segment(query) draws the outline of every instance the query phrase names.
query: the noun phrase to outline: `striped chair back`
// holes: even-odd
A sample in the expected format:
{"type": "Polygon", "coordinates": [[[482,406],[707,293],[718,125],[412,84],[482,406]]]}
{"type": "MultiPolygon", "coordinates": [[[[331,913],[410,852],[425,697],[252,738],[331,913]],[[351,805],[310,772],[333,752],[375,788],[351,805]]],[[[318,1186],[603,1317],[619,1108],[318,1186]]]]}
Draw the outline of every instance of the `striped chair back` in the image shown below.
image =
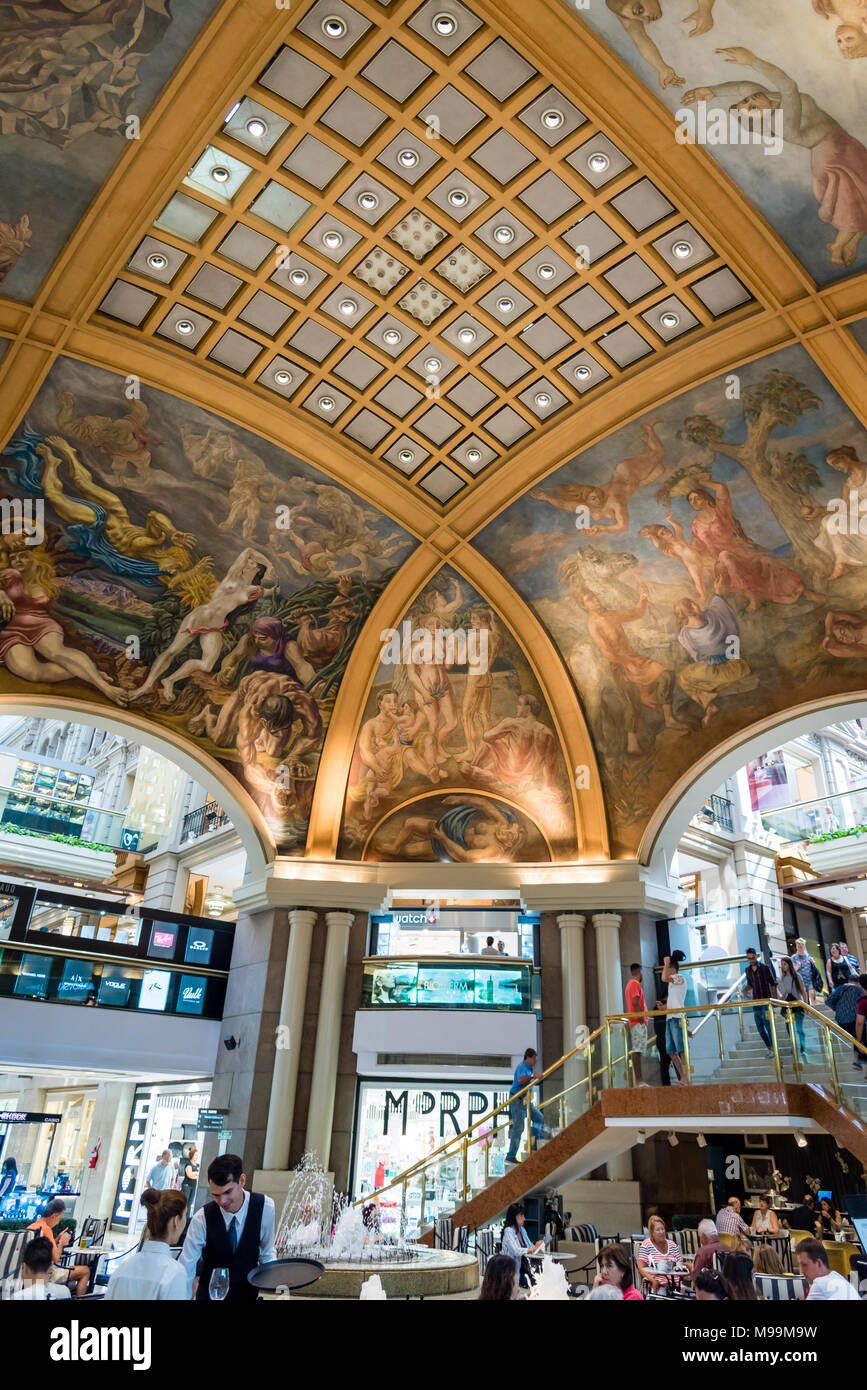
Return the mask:
{"type": "Polygon", "coordinates": [[[595,1244],[598,1253],[599,1246],[596,1243],[598,1239],[598,1235],[595,1225],[588,1223],[571,1227],[571,1240],[578,1243],[595,1244]]]}
{"type": "Polygon", "coordinates": [[[700,1245],[698,1230],[694,1228],[686,1228],[674,1232],[674,1237],[682,1256],[693,1256],[698,1252],[700,1245]]]}
{"type": "Polygon", "coordinates": [[[753,1277],[757,1288],[766,1301],[791,1301],[806,1300],[808,1289],[807,1281],[799,1276],[789,1275],[779,1276],[756,1273],[753,1277]]]}
{"type": "Polygon", "coordinates": [[[464,1225],[453,1229],[452,1238],[451,1249],[461,1253],[468,1253],[469,1245],[469,1233],[470,1229],[468,1225],[464,1225]]]}
{"type": "Polygon", "coordinates": [[[781,1261],[785,1270],[793,1271],[791,1236],[787,1233],[766,1237],[761,1243],[775,1250],[781,1261]]]}
{"type": "Polygon", "coordinates": [[[496,1233],[493,1229],[483,1229],[476,1232],[475,1241],[480,1277],[483,1277],[487,1263],[497,1251],[498,1241],[496,1233]]]}
{"type": "Polygon", "coordinates": [[[8,1231],[0,1232],[0,1279],[17,1276],[20,1269],[23,1250],[35,1233],[23,1231],[8,1231]]]}
{"type": "Polygon", "coordinates": [[[448,1250],[452,1249],[453,1233],[453,1221],[451,1217],[441,1217],[436,1220],[435,1226],[434,1239],[435,1248],[448,1250]]]}

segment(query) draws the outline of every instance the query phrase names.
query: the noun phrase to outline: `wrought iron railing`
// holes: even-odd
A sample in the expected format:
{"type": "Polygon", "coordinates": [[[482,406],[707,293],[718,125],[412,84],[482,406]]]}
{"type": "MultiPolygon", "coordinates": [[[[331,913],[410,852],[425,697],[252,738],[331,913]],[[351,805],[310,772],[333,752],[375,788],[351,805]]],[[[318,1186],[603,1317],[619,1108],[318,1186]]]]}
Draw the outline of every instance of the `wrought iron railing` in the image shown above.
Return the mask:
{"type": "Polygon", "coordinates": [[[208,802],[185,815],[182,824],[180,839],[182,843],[195,839],[212,832],[229,823],[229,817],[217,802],[208,802]]]}

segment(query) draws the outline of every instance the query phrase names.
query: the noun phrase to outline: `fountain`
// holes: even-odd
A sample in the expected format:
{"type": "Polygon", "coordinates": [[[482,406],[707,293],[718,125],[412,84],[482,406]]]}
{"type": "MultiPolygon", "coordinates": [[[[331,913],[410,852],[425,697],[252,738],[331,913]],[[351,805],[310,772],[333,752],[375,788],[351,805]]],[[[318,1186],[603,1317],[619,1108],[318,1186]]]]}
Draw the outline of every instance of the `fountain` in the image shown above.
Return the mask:
{"type": "Polygon", "coordinates": [[[564,1301],[569,1299],[568,1283],[563,1265],[554,1260],[550,1255],[546,1254],[543,1259],[541,1272],[537,1275],[533,1275],[533,1287],[527,1300],[564,1301]]]}

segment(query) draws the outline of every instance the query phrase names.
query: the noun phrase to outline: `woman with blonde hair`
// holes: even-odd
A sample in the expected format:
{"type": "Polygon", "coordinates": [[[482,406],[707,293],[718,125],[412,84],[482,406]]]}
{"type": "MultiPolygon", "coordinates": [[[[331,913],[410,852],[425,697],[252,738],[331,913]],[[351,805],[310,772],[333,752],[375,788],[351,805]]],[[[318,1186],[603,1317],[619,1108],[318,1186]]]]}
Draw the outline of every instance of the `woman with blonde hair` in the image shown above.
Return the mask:
{"type": "Polygon", "coordinates": [[[111,1276],[105,1298],[116,1301],[186,1301],[188,1297],[186,1273],[171,1253],[171,1247],[177,1245],[185,1226],[187,1202],[183,1193],[171,1189],[161,1190],[146,1188],[139,1201],[147,1210],[146,1237],[139,1251],[124,1258],[117,1269],[111,1276]]]}

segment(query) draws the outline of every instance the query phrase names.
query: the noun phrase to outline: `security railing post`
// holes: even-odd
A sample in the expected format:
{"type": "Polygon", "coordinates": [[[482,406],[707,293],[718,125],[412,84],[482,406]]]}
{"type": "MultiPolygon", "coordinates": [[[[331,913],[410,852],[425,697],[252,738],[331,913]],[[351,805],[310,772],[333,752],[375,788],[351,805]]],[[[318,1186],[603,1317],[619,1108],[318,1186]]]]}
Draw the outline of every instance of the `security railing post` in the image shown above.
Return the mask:
{"type": "Polygon", "coordinates": [[[789,1005],[786,1010],[786,1018],[790,1042],[792,1047],[794,1071],[796,1081],[800,1081],[802,1073],[802,1065],[796,1039],[795,1012],[794,1011],[797,1005],[789,1005]]]}
{"type": "Polygon", "coordinates": [[[689,1032],[688,1028],[689,1016],[683,1013],[680,1015],[683,1037],[683,1050],[685,1078],[687,1084],[692,1084],[692,1070],[690,1061],[689,1042],[689,1032]]]}
{"type": "Polygon", "coordinates": [[[831,1074],[832,1086],[835,1102],[839,1105],[842,1101],[842,1095],[837,1071],[836,1060],[833,1047],[833,1031],[825,1025],[824,1030],[828,1055],[829,1069],[831,1074]]]}
{"type": "Polygon", "coordinates": [[[772,1040],[772,1048],[774,1059],[776,1077],[779,1082],[783,1081],[782,1065],[779,1048],[773,1007],[769,999],[766,1005],[772,1040]]]}

